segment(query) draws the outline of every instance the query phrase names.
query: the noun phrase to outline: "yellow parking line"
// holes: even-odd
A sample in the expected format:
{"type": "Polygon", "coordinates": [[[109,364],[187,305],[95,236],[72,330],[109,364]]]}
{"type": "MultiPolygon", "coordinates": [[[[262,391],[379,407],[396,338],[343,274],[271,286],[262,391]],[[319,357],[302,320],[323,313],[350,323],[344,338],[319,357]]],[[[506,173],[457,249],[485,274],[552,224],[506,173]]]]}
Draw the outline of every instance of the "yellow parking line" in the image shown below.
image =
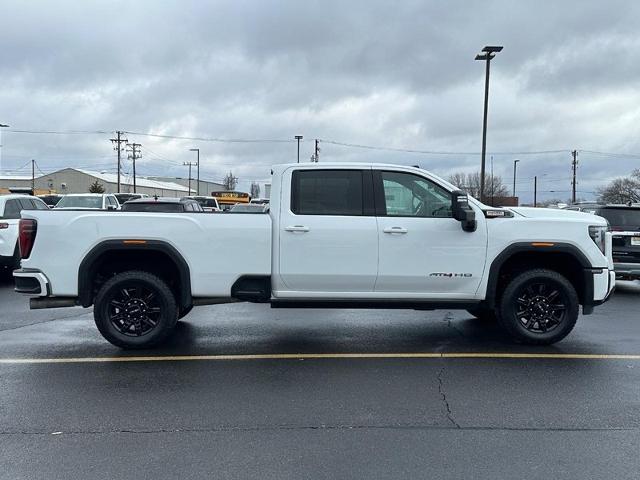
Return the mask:
{"type": "Polygon", "coordinates": [[[434,353],[429,352],[419,353],[313,353],[277,354],[201,355],[145,356],[97,357],[40,358],[0,358],[0,364],[51,364],[129,362],[198,361],[275,360],[332,359],[490,359],[561,359],[584,360],[640,360],[640,355],[634,354],[591,354],[569,353],[512,353],[468,352],[434,353]]]}

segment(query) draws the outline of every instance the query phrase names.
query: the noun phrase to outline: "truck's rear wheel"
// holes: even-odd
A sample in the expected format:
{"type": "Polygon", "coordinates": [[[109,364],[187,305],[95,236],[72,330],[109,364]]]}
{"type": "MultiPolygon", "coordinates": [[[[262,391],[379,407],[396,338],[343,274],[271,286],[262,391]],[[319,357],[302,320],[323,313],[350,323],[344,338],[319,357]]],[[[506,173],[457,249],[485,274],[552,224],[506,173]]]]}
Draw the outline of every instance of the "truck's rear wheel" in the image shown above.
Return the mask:
{"type": "Polygon", "coordinates": [[[162,279],[146,272],[138,271],[129,271],[115,275],[102,285],[95,299],[94,312],[94,318],[98,329],[105,339],[116,346],[127,349],[136,349],[152,347],[166,339],[173,329],[177,321],[178,311],[174,295],[162,279]]]}
{"type": "Polygon", "coordinates": [[[522,273],[511,280],[506,287],[500,302],[499,319],[502,325],[515,340],[521,343],[543,345],[558,342],[568,335],[574,327],[579,313],[579,302],[577,294],[571,283],[562,275],[554,271],[543,269],[537,269],[522,273]]]}

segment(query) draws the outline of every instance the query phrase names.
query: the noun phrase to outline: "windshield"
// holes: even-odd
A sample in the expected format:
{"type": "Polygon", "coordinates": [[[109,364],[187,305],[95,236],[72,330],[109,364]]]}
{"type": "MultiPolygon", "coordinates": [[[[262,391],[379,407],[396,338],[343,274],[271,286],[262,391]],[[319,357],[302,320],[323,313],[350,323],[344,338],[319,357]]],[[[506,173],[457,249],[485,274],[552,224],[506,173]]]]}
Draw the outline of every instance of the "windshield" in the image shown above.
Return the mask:
{"type": "Polygon", "coordinates": [[[605,208],[598,210],[597,214],[607,219],[611,226],[620,227],[627,227],[632,230],[636,230],[640,229],[640,209],[626,208],[605,208]]]}
{"type": "Polygon", "coordinates": [[[122,211],[131,212],[163,212],[167,213],[182,212],[183,208],[182,204],[174,203],[125,203],[122,207],[122,211]]]}
{"type": "Polygon", "coordinates": [[[57,203],[56,208],[85,208],[102,209],[102,196],[65,196],[57,203]]]}

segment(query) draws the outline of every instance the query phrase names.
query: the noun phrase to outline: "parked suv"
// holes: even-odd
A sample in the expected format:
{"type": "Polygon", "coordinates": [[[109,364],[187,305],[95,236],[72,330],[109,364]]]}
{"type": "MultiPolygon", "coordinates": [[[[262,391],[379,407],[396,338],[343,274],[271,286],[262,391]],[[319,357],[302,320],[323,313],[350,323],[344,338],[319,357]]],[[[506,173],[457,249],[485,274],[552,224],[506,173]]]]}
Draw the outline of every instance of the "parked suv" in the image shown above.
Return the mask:
{"type": "Polygon", "coordinates": [[[39,198],[25,195],[6,195],[0,197],[0,268],[8,267],[12,270],[20,267],[20,258],[18,245],[19,229],[19,221],[22,210],[49,210],[48,206],[39,198]]]}
{"type": "Polygon", "coordinates": [[[618,205],[607,205],[596,209],[595,214],[604,217],[609,222],[612,235],[612,239],[614,268],[617,278],[622,279],[640,279],[640,206],[618,205]]]}

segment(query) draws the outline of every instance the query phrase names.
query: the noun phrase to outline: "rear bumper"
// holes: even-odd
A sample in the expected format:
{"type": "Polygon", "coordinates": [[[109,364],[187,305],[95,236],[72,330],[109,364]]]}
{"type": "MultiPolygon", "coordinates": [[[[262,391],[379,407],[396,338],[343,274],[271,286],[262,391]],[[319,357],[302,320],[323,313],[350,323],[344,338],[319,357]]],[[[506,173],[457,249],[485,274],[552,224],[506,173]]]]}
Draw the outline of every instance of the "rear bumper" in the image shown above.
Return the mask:
{"type": "Polygon", "coordinates": [[[13,272],[15,284],[15,292],[31,296],[45,297],[50,295],[50,282],[44,274],[38,270],[32,269],[20,269],[13,272]]]}
{"type": "Polygon", "coordinates": [[[632,263],[614,262],[614,270],[617,277],[640,279],[640,263],[632,263]]]}

